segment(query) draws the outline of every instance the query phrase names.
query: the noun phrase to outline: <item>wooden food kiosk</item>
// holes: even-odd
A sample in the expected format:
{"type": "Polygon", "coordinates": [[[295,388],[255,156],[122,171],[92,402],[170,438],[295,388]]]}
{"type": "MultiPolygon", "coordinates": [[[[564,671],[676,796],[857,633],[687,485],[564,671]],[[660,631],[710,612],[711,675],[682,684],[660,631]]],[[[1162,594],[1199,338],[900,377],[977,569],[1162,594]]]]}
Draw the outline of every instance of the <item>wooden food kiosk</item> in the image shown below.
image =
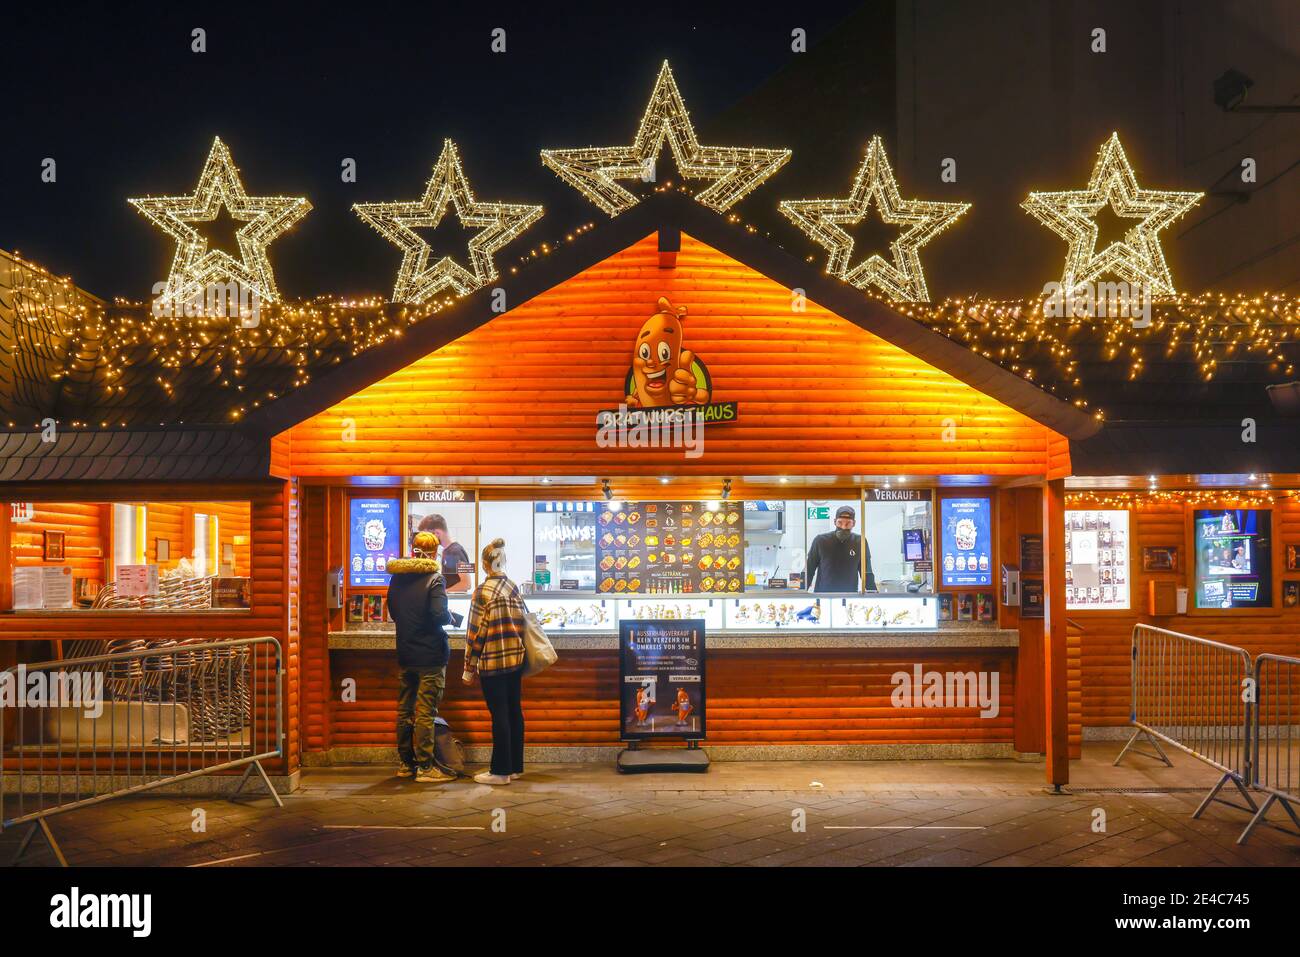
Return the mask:
{"type": "MultiPolygon", "coordinates": [[[[1235,640],[1257,651],[1295,652],[1300,572],[1290,544],[1300,542],[1295,427],[1263,391],[1287,373],[1265,356],[1221,386],[1126,379],[1114,391],[1098,370],[1095,406],[1076,399],[1049,338],[1000,350],[989,343],[1010,321],[1001,305],[895,306],[868,296],[676,192],[665,191],[477,292],[424,311],[380,303],[283,304],[264,315],[261,335],[312,327],[319,348],[292,361],[262,341],[243,358],[237,389],[224,379],[227,341],[170,372],[161,404],[154,354],[114,355],[82,347],[73,363],[56,320],[70,311],[125,326],[149,326],[148,307],[110,306],[22,261],[7,259],[6,335],[27,322],[71,376],[8,360],[0,541],[0,665],[58,654],[67,642],[273,635],[287,652],[285,775],[304,765],[391,760],[396,681],[393,629],[384,619],[382,556],[406,551],[413,527],[436,513],[466,552],[465,585],[479,579],[478,547],[497,536],[560,652],[560,663],[525,687],[530,760],[610,760],[619,746],[617,622],[632,617],[704,617],[709,624],[709,751],[717,759],[1048,756],[1047,779],[1063,784],[1083,738],[1126,723],[1128,632],[1137,620],[1235,640]],[[808,591],[806,552],[847,505],[863,555],[857,590],[808,591]],[[220,598],[172,606],[135,599],[120,570],[157,566],[168,576],[185,558],[187,580],[233,580],[220,598]],[[949,702],[899,694],[901,678],[971,674],[986,701],[949,702]],[[1211,522],[1228,548],[1245,540],[1253,588],[1222,587],[1232,557],[1200,547],[1211,522]],[[664,368],[693,414],[677,422],[642,401],[664,368]],[[48,602],[35,570],[66,568],[75,585],[48,602]],[[1269,441],[1243,445],[1239,412],[1256,420],[1269,441]],[[1189,421],[1174,410],[1192,401],[1216,417],[1189,421]],[[709,530],[703,515],[724,516],[724,544],[709,530]]],[[[473,749],[488,743],[488,718],[478,693],[450,680],[442,714],[473,749]]]]}

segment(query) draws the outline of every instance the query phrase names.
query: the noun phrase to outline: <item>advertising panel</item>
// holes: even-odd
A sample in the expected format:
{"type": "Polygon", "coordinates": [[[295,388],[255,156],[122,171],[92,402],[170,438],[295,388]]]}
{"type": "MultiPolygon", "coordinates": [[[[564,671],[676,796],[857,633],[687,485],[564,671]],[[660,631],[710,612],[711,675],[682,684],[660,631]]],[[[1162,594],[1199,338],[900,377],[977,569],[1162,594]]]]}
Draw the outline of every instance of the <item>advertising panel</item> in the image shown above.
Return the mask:
{"type": "Polygon", "coordinates": [[[988,586],[993,583],[992,562],[991,503],[988,497],[967,497],[963,498],[946,498],[941,501],[941,518],[943,562],[942,583],[945,587],[988,586]]]}
{"type": "Polygon", "coordinates": [[[375,588],[388,586],[389,577],[385,570],[388,559],[402,555],[401,517],[401,502],[396,499],[351,498],[349,505],[349,584],[355,588],[375,588]]]}
{"type": "Polygon", "coordinates": [[[620,716],[621,736],[625,741],[668,737],[698,740],[705,737],[705,622],[702,618],[681,620],[637,620],[620,622],[620,716]]]}
{"type": "Polygon", "coordinates": [[[1273,605],[1271,569],[1271,511],[1248,509],[1195,510],[1193,517],[1195,573],[1195,603],[1197,608],[1267,608],[1273,605]]]}

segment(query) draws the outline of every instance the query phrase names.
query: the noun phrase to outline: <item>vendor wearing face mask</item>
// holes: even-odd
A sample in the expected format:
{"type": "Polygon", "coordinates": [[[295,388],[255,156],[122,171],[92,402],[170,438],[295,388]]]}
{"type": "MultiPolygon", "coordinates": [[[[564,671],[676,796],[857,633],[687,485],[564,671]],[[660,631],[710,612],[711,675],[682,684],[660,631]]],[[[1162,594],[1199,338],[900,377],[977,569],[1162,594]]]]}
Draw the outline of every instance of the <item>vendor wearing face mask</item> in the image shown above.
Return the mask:
{"type": "Polygon", "coordinates": [[[870,554],[863,539],[854,532],[855,518],[854,508],[842,506],[835,513],[835,530],[817,535],[811,543],[806,564],[807,587],[817,592],[855,592],[859,590],[860,559],[859,548],[866,549],[866,591],[876,591],[876,583],[871,567],[870,554]]]}

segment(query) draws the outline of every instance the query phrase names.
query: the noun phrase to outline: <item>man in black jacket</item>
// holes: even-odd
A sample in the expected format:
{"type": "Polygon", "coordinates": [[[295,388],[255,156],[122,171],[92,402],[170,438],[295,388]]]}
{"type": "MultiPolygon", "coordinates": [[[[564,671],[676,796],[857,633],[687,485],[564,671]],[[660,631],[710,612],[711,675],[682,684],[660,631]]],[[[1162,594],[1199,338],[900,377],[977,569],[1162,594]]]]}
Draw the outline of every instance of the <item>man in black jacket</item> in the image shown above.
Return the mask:
{"type": "MultiPolygon", "coordinates": [[[[834,531],[823,533],[814,538],[809,550],[806,566],[806,587],[818,592],[858,592],[860,569],[859,547],[866,549],[866,542],[853,531],[855,523],[855,512],[850,506],[841,506],[836,511],[834,531]]],[[[868,548],[866,552],[866,591],[876,591],[876,585],[868,548]]]]}
{"type": "Polygon", "coordinates": [[[455,779],[434,764],[434,721],[445,687],[445,671],[449,656],[449,642],[444,626],[451,622],[446,591],[436,555],[439,542],[432,532],[419,532],[413,539],[414,557],[390,559],[385,570],[391,575],[388,591],[389,612],[395,623],[399,678],[397,741],[400,763],[398,778],[414,777],[418,783],[436,783],[455,779]]]}

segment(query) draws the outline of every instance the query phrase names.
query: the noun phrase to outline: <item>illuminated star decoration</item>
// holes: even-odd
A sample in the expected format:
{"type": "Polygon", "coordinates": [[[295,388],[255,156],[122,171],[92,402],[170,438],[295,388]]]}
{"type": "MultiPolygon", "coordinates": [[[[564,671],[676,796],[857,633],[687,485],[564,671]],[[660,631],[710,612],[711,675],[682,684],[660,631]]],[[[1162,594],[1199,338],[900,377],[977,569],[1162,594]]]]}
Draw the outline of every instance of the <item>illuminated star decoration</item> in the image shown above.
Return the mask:
{"type": "Polygon", "coordinates": [[[1152,295],[1174,296],[1175,288],[1156,233],[1183,215],[1203,197],[1204,193],[1140,189],[1116,132],[1102,147],[1086,190],[1051,192],[1031,192],[1022,207],[1049,228],[1067,240],[1069,246],[1062,281],[1062,291],[1072,291],[1109,273],[1124,281],[1146,287],[1152,295]],[[1120,240],[1097,253],[1098,230],[1093,217],[1108,203],[1119,217],[1140,219],[1120,240]]]}
{"type": "Polygon", "coordinates": [[[970,208],[968,203],[909,200],[902,200],[880,136],[871,140],[849,196],[843,199],[818,199],[783,201],[779,206],[782,213],[811,238],[830,252],[826,271],[860,289],[874,285],[891,298],[901,301],[929,301],[929,295],[919,257],[919,249],[970,208]],[[906,227],[890,245],[894,261],[892,265],[876,253],[854,267],[849,267],[855,240],[840,224],[856,225],[866,218],[874,197],[882,222],[906,227]]]}
{"type": "Polygon", "coordinates": [[[266,303],[280,298],[266,250],[268,245],[302,218],[312,207],[306,198],[280,196],[248,197],[229,151],[219,137],[215,139],[192,196],[135,198],[127,201],[179,243],[160,302],[175,304],[205,302],[205,292],[217,284],[236,283],[266,303]],[[208,240],[189,224],[214,221],[224,205],[232,218],[243,223],[235,232],[241,256],[238,260],[224,250],[209,249],[208,240]]]}
{"type": "Polygon", "coordinates": [[[447,139],[422,197],[419,201],[357,204],[353,208],[360,217],[404,252],[392,296],[394,302],[421,303],[448,289],[456,296],[463,296],[496,279],[498,274],[492,255],[515,238],[544,214],[541,206],[477,202],[462,169],[457,148],[452,140],[447,139]],[[464,226],[483,228],[468,243],[470,269],[466,268],[447,256],[429,266],[431,247],[412,227],[438,227],[450,202],[464,226]]]}
{"type": "Polygon", "coordinates": [[[636,205],[640,198],[620,185],[615,180],[638,179],[644,181],[651,179],[656,158],[667,140],[681,176],[687,179],[708,179],[714,182],[695,196],[698,201],[720,213],[726,211],[785,164],[791,156],[789,149],[711,147],[700,145],[669,65],[665,60],[631,146],[542,150],[542,162],[612,217],[636,205]]]}

